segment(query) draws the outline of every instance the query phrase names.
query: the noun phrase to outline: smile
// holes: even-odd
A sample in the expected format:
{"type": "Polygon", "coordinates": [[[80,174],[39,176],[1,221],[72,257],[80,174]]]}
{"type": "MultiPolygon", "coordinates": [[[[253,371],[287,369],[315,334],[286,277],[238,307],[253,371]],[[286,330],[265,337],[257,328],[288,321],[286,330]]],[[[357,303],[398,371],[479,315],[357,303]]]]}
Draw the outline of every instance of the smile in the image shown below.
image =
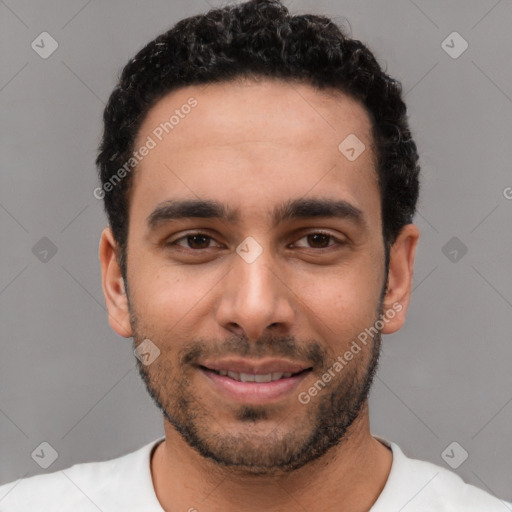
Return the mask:
{"type": "Polygon", "coordinates": [[[239,403],[247,403],[260,404],[272,402],[279,400],[291,395],[312,370],[312,368],[308,368],[295,372],[282,372],[278,371],[263,373],[256,373],[238,372],[226,369],[216,370],[203,366],[199,366],[200,373],[206,377],[208,385],[214,392],[231,401],[239,403]]]}
{"type": "Polygon", "coordinates": [[[242,382],[252,382],[263,383],[276,381],[284,378],[288,378],[310,370],[311,369],[306,369],[296,373],[288,372],[275,372],[263,374],[254,374],[239,372],[224,370],[213,370],[205,367],[201,367],[205,370],[210,371],[222,376],[226,376],[234,380],[242,382]]]}

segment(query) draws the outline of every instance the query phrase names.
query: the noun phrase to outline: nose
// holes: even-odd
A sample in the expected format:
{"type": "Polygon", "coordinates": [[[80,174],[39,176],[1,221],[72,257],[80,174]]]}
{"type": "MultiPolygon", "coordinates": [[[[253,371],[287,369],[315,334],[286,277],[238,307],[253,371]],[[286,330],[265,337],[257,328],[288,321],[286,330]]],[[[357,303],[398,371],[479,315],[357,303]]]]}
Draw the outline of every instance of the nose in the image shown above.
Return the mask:
{"type": "Polygon", "coordinates": [[[233,265],[228,273],[221,282],[220,299],[216,314],[218,323],[225,329],[238,336],[245,335],[251,342],[266,334],[264,330],[275,329],[274,334],[288,334],[294,322],[294,311],[291,300],[294,295],[292,291],[284,281],[283,277],[272,257],[268,255],[266,250],[255,261],[249,262],[235,254],[233,265]]]}

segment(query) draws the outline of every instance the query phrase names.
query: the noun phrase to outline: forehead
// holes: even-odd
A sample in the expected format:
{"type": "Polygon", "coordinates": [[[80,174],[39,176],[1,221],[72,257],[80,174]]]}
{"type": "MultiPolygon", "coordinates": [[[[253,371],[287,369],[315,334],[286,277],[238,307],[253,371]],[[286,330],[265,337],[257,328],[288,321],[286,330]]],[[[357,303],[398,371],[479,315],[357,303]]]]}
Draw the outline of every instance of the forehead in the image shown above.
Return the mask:
{"type": "Polygon", "coordinates": [[[364,194],[378,202],[378,190],[370,116],[360,103],[341,92],[330,90],[321,91],[309,85],[268,79],[254,81],[249,79],[201,86],[188,86],[170,93],[159,101],[148,113],[139,131],[135,147],[153,146],[140,161],[135,171],[131,210],[135,201],[141,201],[149,207],[166,200],[178,197],[217,199],[222,202],[230,202],[248,212],[266,205],[282,204],[286,198],[297,198],[309,194],[339,196],[363,210],[364,194]],[[352,162],[340,149],[340,143],[355,136],[367,148],[352,162]]]}
{"type": "Polygon", "coordinates": [[[159,101],[147,114],[138,135],[138,142],[143,142],[146,135],[151,134],[157,139],[171,139],[165,135],[171,135],[174,142],[182,147],[220,145],[224,143],[264,141],[293,146],[298,149],[299,143],[310,143],[303,150],[318,149],[322,147],[336,148],[348,129],[370,142],[371,121],[366,109],[356,100],[340,91],[329,89],[320,90],[309,85],[275,79],[261,79],[257,81],[241,78],[233,81],[185,87],[172,92],[159,101]],[[167,126],[169,133],[160,125],[170,121],[171,127],[167,126]],[[189,108],[189,104],[198,102],[196,106],[189,108]]]}

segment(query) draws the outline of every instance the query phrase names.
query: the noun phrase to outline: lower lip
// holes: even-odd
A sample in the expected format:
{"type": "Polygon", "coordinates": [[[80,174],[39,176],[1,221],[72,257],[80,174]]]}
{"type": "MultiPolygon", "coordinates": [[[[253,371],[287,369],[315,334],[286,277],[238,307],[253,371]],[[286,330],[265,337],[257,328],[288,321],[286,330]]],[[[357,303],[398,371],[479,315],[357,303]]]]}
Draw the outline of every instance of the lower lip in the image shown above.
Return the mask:
{"type": "Polygon", "coordinates": [[[297,375],[275,381],[261,383],[251,382],[243,382],[232,379],[229,377],[220,375],[212,371],[200,369],[201,373],[206,376],[216,389],[232,400],[240,402],[262,403],[282,398],[290,394],[305,378],[311,372],[304,372],[297,375]]]}

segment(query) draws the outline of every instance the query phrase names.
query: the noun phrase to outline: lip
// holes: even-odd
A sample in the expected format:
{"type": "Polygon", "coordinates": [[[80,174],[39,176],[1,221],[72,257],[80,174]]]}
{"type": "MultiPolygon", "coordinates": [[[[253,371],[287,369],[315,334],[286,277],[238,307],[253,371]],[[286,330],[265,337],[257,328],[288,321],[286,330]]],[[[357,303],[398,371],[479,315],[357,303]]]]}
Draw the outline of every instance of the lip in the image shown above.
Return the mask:
{"type": "Polygon", "coordinates": [[[223,376],[213,372],[205,368],[199,368],[199,370],[208,380],[212,385],[215,390],[232,401],[240,403],[252,403],[257,404],[266,403],[279,400],[291,394],[307,376],[310,372],[304,371],[296,375],[269,382],[243,382],[235,380],[227,376],[223,376]]]}

